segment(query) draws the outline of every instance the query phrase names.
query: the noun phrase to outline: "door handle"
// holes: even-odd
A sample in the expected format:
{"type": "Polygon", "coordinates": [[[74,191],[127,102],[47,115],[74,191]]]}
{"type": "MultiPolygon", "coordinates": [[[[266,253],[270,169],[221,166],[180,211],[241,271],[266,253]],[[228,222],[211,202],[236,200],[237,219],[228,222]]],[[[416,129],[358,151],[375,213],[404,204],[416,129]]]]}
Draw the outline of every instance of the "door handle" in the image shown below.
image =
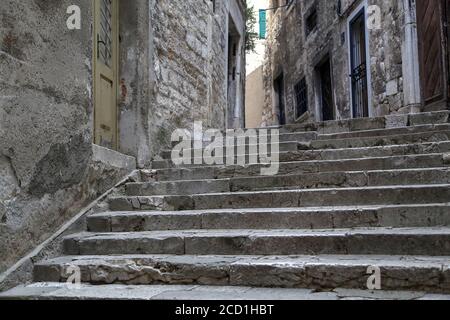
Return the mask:
{"type": "Polygon", "coordinates": [[[97,35],[97,57],[99,60],[100,56],[100,48],[99,44],[101,44],[106,47],[106,42],[104,42],[104,41],[100,39],[100,35],[98,33],[97,35]]]}

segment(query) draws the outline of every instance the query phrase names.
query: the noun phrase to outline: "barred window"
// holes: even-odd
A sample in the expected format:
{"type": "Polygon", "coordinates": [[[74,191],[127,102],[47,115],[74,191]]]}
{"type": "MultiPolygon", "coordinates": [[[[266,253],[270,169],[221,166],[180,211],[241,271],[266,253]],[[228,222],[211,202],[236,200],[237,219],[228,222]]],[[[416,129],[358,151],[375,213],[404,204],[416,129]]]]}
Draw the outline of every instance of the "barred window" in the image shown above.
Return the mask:
{"type": "Polygon", "coordinates": [[[296,114],[297,118],[301,117],[302,115],[308,111],[308,98],[307,87],[306,78],[304,78],[298,82],[294,87],[296,100],[296,114]]]}

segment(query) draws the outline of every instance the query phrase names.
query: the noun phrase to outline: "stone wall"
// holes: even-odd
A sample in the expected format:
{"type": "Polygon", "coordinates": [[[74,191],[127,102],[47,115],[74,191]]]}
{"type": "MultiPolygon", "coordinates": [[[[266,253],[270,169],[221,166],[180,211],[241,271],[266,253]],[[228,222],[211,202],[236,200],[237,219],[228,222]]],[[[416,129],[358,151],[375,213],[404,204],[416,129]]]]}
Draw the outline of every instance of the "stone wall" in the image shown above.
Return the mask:
{"type": "MultiPolygon", "coordinates": [[[[136,156],[140,167],[147,166],[152,159],[158,158],[162,149],[169,147],[172,132],[179,127],[191,129],[194,121],[203,121],[205,126],[223,129],[227,126],[228,100],[227,93],[228,26],[230,18],[233,14],[243,21],[243,11],[236,12],[235,7],[242,8],[242,0],[216,0],[214,6],[211,0],[170,1],[166,0],[136,0],[131,3],[121,2],[121,45],[120,126],[120,151],[136,156]]],[[[240,85],[242,106],[244,98],[244,79],[240,85]]],[[[241,22],[240,31],[244,34],[244,26],[241,22]]],[[[245,59],[241,73],[245,74],[245,59]]]]}
{"type": "Polygon", "coordinates": [[[263,68],[264,67],[260,66],[247,76],[246,85],[246,128],[260,128],[262,121],[262,115],[264,103],[264,96],[263,73],[263,68]]]}
{"type": "Polygon", "coordinates": [[[58,1],[36,0],[32,1],[4,0],[0,7],[0,274],[49,236],[90,201],[114,185],[122,177],[131,170],[133,159],[127,158],[129,166],[125,167],[103,162],[99,157],[100,148],[92,148],[91,57],[91,6],[89,1],[58,1]],[[73,4],[79,5],[83,13],[81,30],[70,31],[66,26],[66,9],[73,4]]]}
{"type": "MultiPolygon", "coordinates": [[[[152,94],[150,106],[150,131],[152,154],[158,155],[162,147],[169,147],[172,131],[177,128],[190,128],[194,120],[207,120],[209,92],[208,75],[211,60],[208,44],[208,30],[211,26],[212,7],[209,1],[196,1],[197,5],[190,1],[164,1],[151,1],[151,21],[154,40],[154,49],[153,56],[156,85],[152,94]]],[[[215,124],[224,127],[225,105],[225,100],[218,95],[215,124]]],[[[220,79],[226,78],[224,64],[220,79]]]]}
{"type": "MultiPolygon", "coordinates": [[[[329,55],[332,69],[333,94],[336,119],[351,118],[349,55],[348,50],[348,20],[352,12],[364,1],[342,0],[341,14],[338,14],[337,1],[317,0],[297,0],[289,8],[279,9],[271,15],[269,21],[268,44],[264,69],[265,93],[264,125],[277,124],[278,119],[273,106],[273,81],[283,71],[285,82],[286,115],[288,123],[320,120],[316,99],[315,67],[325,56],[329,55]],[[307,82],[309,112],[301,117],[296,119],[294,86],[305,76],[307,82]],[[318,9],[317,28],[307,36],[305,30],[305,19],[314,6],[318,9]]],[[[372,106],[371,117],[405,112],[403,102],[402,46],[404,35],[404,11],[402,1],[369,0],[366,7],[379,6],[381,15],[381,28],[368,29],[370,63],[371,89],[370,102],[372,106]]]]}
{"type": "MultiPolygon", "coordinates": [[[[111,187],[133,167],[134,158],[124,157],[125,167],[109,163],[118,153],[109,154],[108,159],[99,160],[98,153],[102,149],[92,145],[93,137],[92,70],[92,2],[84,0],[32,0],[28,1],[2,0],[0,8],[0,272],[4,271],[49,236],[90,201],[111,187]],[[81,10],[81,30],[68,30],[66,23],[68,18],[67,7],[77,4],[81,10]]],[[[210,127],[225,128],[227,116],[227,82],[228,26],[231,16],[238,15],[242,21],[242,0],[217,0],[213,11],[213,2],[209,0],[172,1],[168,0],[120,1],[120,49],[119,124],[120,152],[135,157],[140,167],[148,166],[169,144],[172,132],[176,128],[190,128],[195,120],[202,120],[210,127]]]]}

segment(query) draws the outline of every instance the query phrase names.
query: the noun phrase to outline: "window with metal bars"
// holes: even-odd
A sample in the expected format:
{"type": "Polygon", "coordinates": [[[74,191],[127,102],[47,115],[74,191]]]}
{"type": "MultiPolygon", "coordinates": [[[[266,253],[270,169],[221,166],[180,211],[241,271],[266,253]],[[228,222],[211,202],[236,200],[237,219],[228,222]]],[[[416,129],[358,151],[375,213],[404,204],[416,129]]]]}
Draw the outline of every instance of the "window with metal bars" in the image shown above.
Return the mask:
{"type": "Polygon", "coordinates": [[[308,111],[308,98],[307,87],[306,78],[304,78],[298,82],[294,87],[296,100],[296,117],[298,118],[300,117],[308,111]]]}

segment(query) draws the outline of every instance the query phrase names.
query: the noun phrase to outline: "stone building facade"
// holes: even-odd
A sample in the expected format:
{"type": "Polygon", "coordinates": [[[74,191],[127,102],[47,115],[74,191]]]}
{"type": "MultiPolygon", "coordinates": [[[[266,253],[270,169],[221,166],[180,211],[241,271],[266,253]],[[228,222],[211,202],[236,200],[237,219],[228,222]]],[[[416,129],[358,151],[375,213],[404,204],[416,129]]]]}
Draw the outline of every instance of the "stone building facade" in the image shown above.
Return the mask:
{"type": "Polygon", "coordinates": [[[245,33],[244,0],[196,0],[174,1],[169,0],[95,1],[2,0],[0,9],[0,274],[44,240],[88,203],[110,188],[135,167],[145,167],[169,145],[172,130],[176,128],[191,128],[194,120],[203,120],[206,125],[221,129],[243,125],[245,65],[244,46],[245,33]],[[80,27],[69,28],[69,22],[77,21],[76,5],[79,9],[80,27]],[[105,12],[108,17],[105,21],[100,18],[105,12]]]}
{"type": "Polygon", "coordinates": [[[448,109],[448,34],[445,26],[448,20],[450,7],[446,1],[403,0],[399,1],[373,0],[278,0],[271,2],[271,7],[283,6],[278,9],[271,10],[269,15],[268,38],[264,71],[265,91],[266,92],[263,118],[263,125],[330,120],[364,117],[372,117],[421,111],[448,109]],[[440,77],[439,88],[433,88],[427,97],[427,80],[435,73],[434,85],[440,77]],[[437,39],[428,39],[424,31],[430,27],[437,39]],[[425,13],[428,5],[438,19],[430,19],[425,13]],[[431,55],[436,65],[426,65],[431,55]],[[435,46],[436,50],[424,46],[431,41],[435,46]]]}
{"type": "Polygon", "coordinates": [[[264,105],[264,91],[263,74],[263,66],[261,65],[252,72],[247,76],[246,85],[246,101],[245,106],[246,118],[246,128],[258,128],[261,126],[263,109],[264,105]]]}

